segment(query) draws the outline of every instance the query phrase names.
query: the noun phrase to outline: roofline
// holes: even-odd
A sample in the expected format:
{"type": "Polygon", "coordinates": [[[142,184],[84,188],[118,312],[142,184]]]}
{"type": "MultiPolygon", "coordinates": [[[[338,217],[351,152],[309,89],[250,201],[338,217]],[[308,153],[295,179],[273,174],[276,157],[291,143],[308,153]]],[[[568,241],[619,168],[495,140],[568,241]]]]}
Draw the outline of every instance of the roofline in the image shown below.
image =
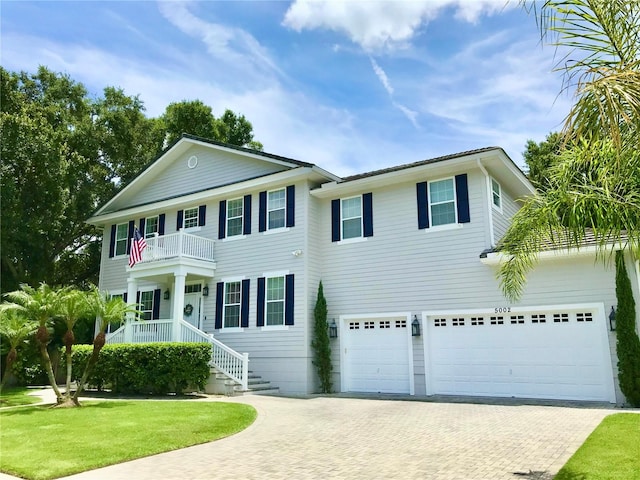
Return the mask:
{"type": "Polygon", "coordinates": [[[231,183],[182,195],[167,197],[163,199],[132,206],[123,209],[101,214],[96,214],[85,221],[89,224],[99,226],[104,225],[114,220],[142,214],[151,210],[160,210],[174,207],[178,208],[213,198],[226,196],[241,191],[258,188],[274,182],[289,182],[296,179],[314,174],[324,178],[325,172],[320,169],[305,167],[297,168],[260,176],[238,182],[231,183]]]}
{"type": "MultiPolygon", "coordinates": [[[[252,149],[228,144],[185,133],[179,138],[161,152],[150,162],[142,168],[138,174],[120,188],[119,191],[93,213],[92,217],[100,215],[103,211],[133,185],[138,182],[143,175],[157,164],[160,159],[168,155],[174,150],[178,148],[180,144],[187,142],[197,145],[212,146],[216,147],[220,150],[232,153],[236,153],[240,152],[251,158],[269,161],[275,163],[293,168],[298,167],[306,167],[311,168],[315,166],[314,164],[252,149]]],[[[335,176],[332,174],[328,174],[330,178],[335,176]]]]}

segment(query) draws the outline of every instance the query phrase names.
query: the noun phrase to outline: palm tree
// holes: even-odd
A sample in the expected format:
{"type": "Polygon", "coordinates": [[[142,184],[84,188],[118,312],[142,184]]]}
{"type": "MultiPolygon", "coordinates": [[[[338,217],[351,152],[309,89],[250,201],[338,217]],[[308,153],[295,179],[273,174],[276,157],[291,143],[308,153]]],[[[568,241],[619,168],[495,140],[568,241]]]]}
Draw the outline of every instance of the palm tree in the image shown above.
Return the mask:
{"type": "MultiPolygon", "coordinates": [[[[549,170],[549,189],[528,199],[514,217],[512,224],[501,241],[500,248],[510,258],[501,267],[499,274],[503,291],[509,299],[516,300],[522,295],[527,273],[535,264],[538,253],[550,243],[556,246],[564,244],[579,248],[588,232],[595,234],[600,258],[609,258],[616,249],[630,250],[636,257],[640,256],[640,159],[639,155],[640,113],[640,0],[577,0],[555,1],[549,0],[536,12],[543,38],[553,35],[552,45],[571,50],[557,65],[564,74],[563,90],[575,89],[575,103],[567,116],[563,131],[564,142],[557,165],[549,170]]],[[[537,3],[524,1],[525,5],[536,7],[537,3]]]]}
{"type": "Polygon", "coordinates": [[[94,286],[86,295],[87,311],[86,309],[87,316],[95,317],[98,322],[98,332],[93,342],[93,352],[86,365],[83,374],[73,398],[74,402],[78,405],[78,398],[91,372],[98,360],[99,354],[106,342],[106,328],[111,323],[120,321],[124,319],[126,314],[130,313],[139,314],[138,310],[125,303],[123,299],[119,297],[111,297],[108,292],[101,292],[94,286]]]}
{"type": "Polygon", "coordinates": [[[38,326],[36,333],[36,341],[42,357],[43,365],[48,377],[50,384],[55,392],[58,403],[62,403],[63,399],[61,392],[57,385],[54,374],[50,357],[47,348],[51,338],[49,329],[58,309],[59,299],[58,293],[45,283],[41,283],[37,289],[25,284],[21,284],[21,289],[5,294],[11,303],[24,313],[27,318],[35,322],[38,326]]]}
{"type": "Polygon", "coordinates": [[[37,326],[33,321],[27,318],[22,310],[5,304],[0,306],[0,335],[9,345],[9,351],[7,355],[4,374],[0,383],[0,393],[4,385],[18,354],[18,347],[24,343],[36,330],[37,326]]]}
{"type": "Polygon", "coordinates": [[[72,366],[72,349],[75,342],[75,337],[73,329],[77,321],[81,318],[86,316],[88,310],[87,293],[73,288],[66,287],[58,292],[59,298],[57,313],[66,326],[67,330],[63,338],[63,342],[65,346],[66,366],[66,383],[65,402],[68,403],[72,401],[71,390],[72,366]]]}

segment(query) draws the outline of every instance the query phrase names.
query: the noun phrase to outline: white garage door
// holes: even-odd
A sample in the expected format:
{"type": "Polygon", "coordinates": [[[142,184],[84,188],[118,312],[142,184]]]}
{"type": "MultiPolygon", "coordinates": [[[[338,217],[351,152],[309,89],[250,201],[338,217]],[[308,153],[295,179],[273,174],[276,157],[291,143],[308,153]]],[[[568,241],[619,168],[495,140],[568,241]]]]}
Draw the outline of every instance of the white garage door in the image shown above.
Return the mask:
{"type": "Polygon", "coordinates": [[[425,342],[429,363],[431,393],[441,394],[608,401],[615,401],[610,353],[603,307],[592,306],[484,314],[435,315],[427,317],[427,338],[425,342]]]}
{"type": "Polygon", "coordinates": [[[410,332],[408,328],[406,317],[388,317],[386,318],[366,318],[350,319],[345,321],[343,330],[345,334],[342,364],[345,368],[343,390],[353,392],[406,393],[410,393],[410,373],[409,350],[410,332]]]}

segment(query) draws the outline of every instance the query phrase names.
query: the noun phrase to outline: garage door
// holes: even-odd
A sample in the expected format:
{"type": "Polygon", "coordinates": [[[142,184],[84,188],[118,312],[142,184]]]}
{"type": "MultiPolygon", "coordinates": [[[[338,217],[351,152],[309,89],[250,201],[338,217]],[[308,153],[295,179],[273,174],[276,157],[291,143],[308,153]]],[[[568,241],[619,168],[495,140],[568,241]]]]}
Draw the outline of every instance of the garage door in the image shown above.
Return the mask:
{"type": "Polygon", "coordinates": [[[488,313],[439,315],[427,316],[427,336],[425,346],[429,361],[429,384],[431,393],[441,394],[606,401],[615,401],[611,360],[603,307],[592,305],[572,308],[552,308],[488,313]]]}
{"type": "Polygon", "coordinates": [[[403,393],[410,393],[410,372],[409,351],[410,333],[407,326],[407,321],[406,317],[366,318],[348,319],[343,323],[344,341],[342,364],[345,368],[343,379],[343,391],[358,392],[403,393]]]}

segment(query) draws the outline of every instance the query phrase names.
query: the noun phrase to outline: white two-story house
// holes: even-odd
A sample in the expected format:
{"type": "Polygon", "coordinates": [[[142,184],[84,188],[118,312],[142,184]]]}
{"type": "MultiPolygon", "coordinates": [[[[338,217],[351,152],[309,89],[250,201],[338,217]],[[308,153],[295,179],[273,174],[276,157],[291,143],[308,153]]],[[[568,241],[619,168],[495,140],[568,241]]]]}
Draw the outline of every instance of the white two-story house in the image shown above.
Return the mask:
{"type": "MultiPolygon", "coordinates": [[[[310,393],[318,390],[312,352],[313,314],[319,282],[323,282],[329,314],[336,391],[541,398],[623,402],[617,383],[615,339],[608,316],[616,304],[614,268],[595,261],[593,248],[545,252],[531,274],[523,297],[515,305],[504,300],[496,275],[502,256],[493,251],[518,207],[517,200],[533,193],[533,186],[501,148],[491,147],[341,178],[313,164],[184,135],[88,220],[104,230],[99,287],[140,306],[143,321],[130,321],[109,335],[108,342],[181,341],[210,341],[215,366],[246,389],[248,369],[277,385],[282,393],[310,393]],[[147,239],[142,261],[129,268],[128,255],[135,225],[147,239]]],[[[638,264],[629,259],[628,266],[636,298],[640,298],[638,264]]]]}

